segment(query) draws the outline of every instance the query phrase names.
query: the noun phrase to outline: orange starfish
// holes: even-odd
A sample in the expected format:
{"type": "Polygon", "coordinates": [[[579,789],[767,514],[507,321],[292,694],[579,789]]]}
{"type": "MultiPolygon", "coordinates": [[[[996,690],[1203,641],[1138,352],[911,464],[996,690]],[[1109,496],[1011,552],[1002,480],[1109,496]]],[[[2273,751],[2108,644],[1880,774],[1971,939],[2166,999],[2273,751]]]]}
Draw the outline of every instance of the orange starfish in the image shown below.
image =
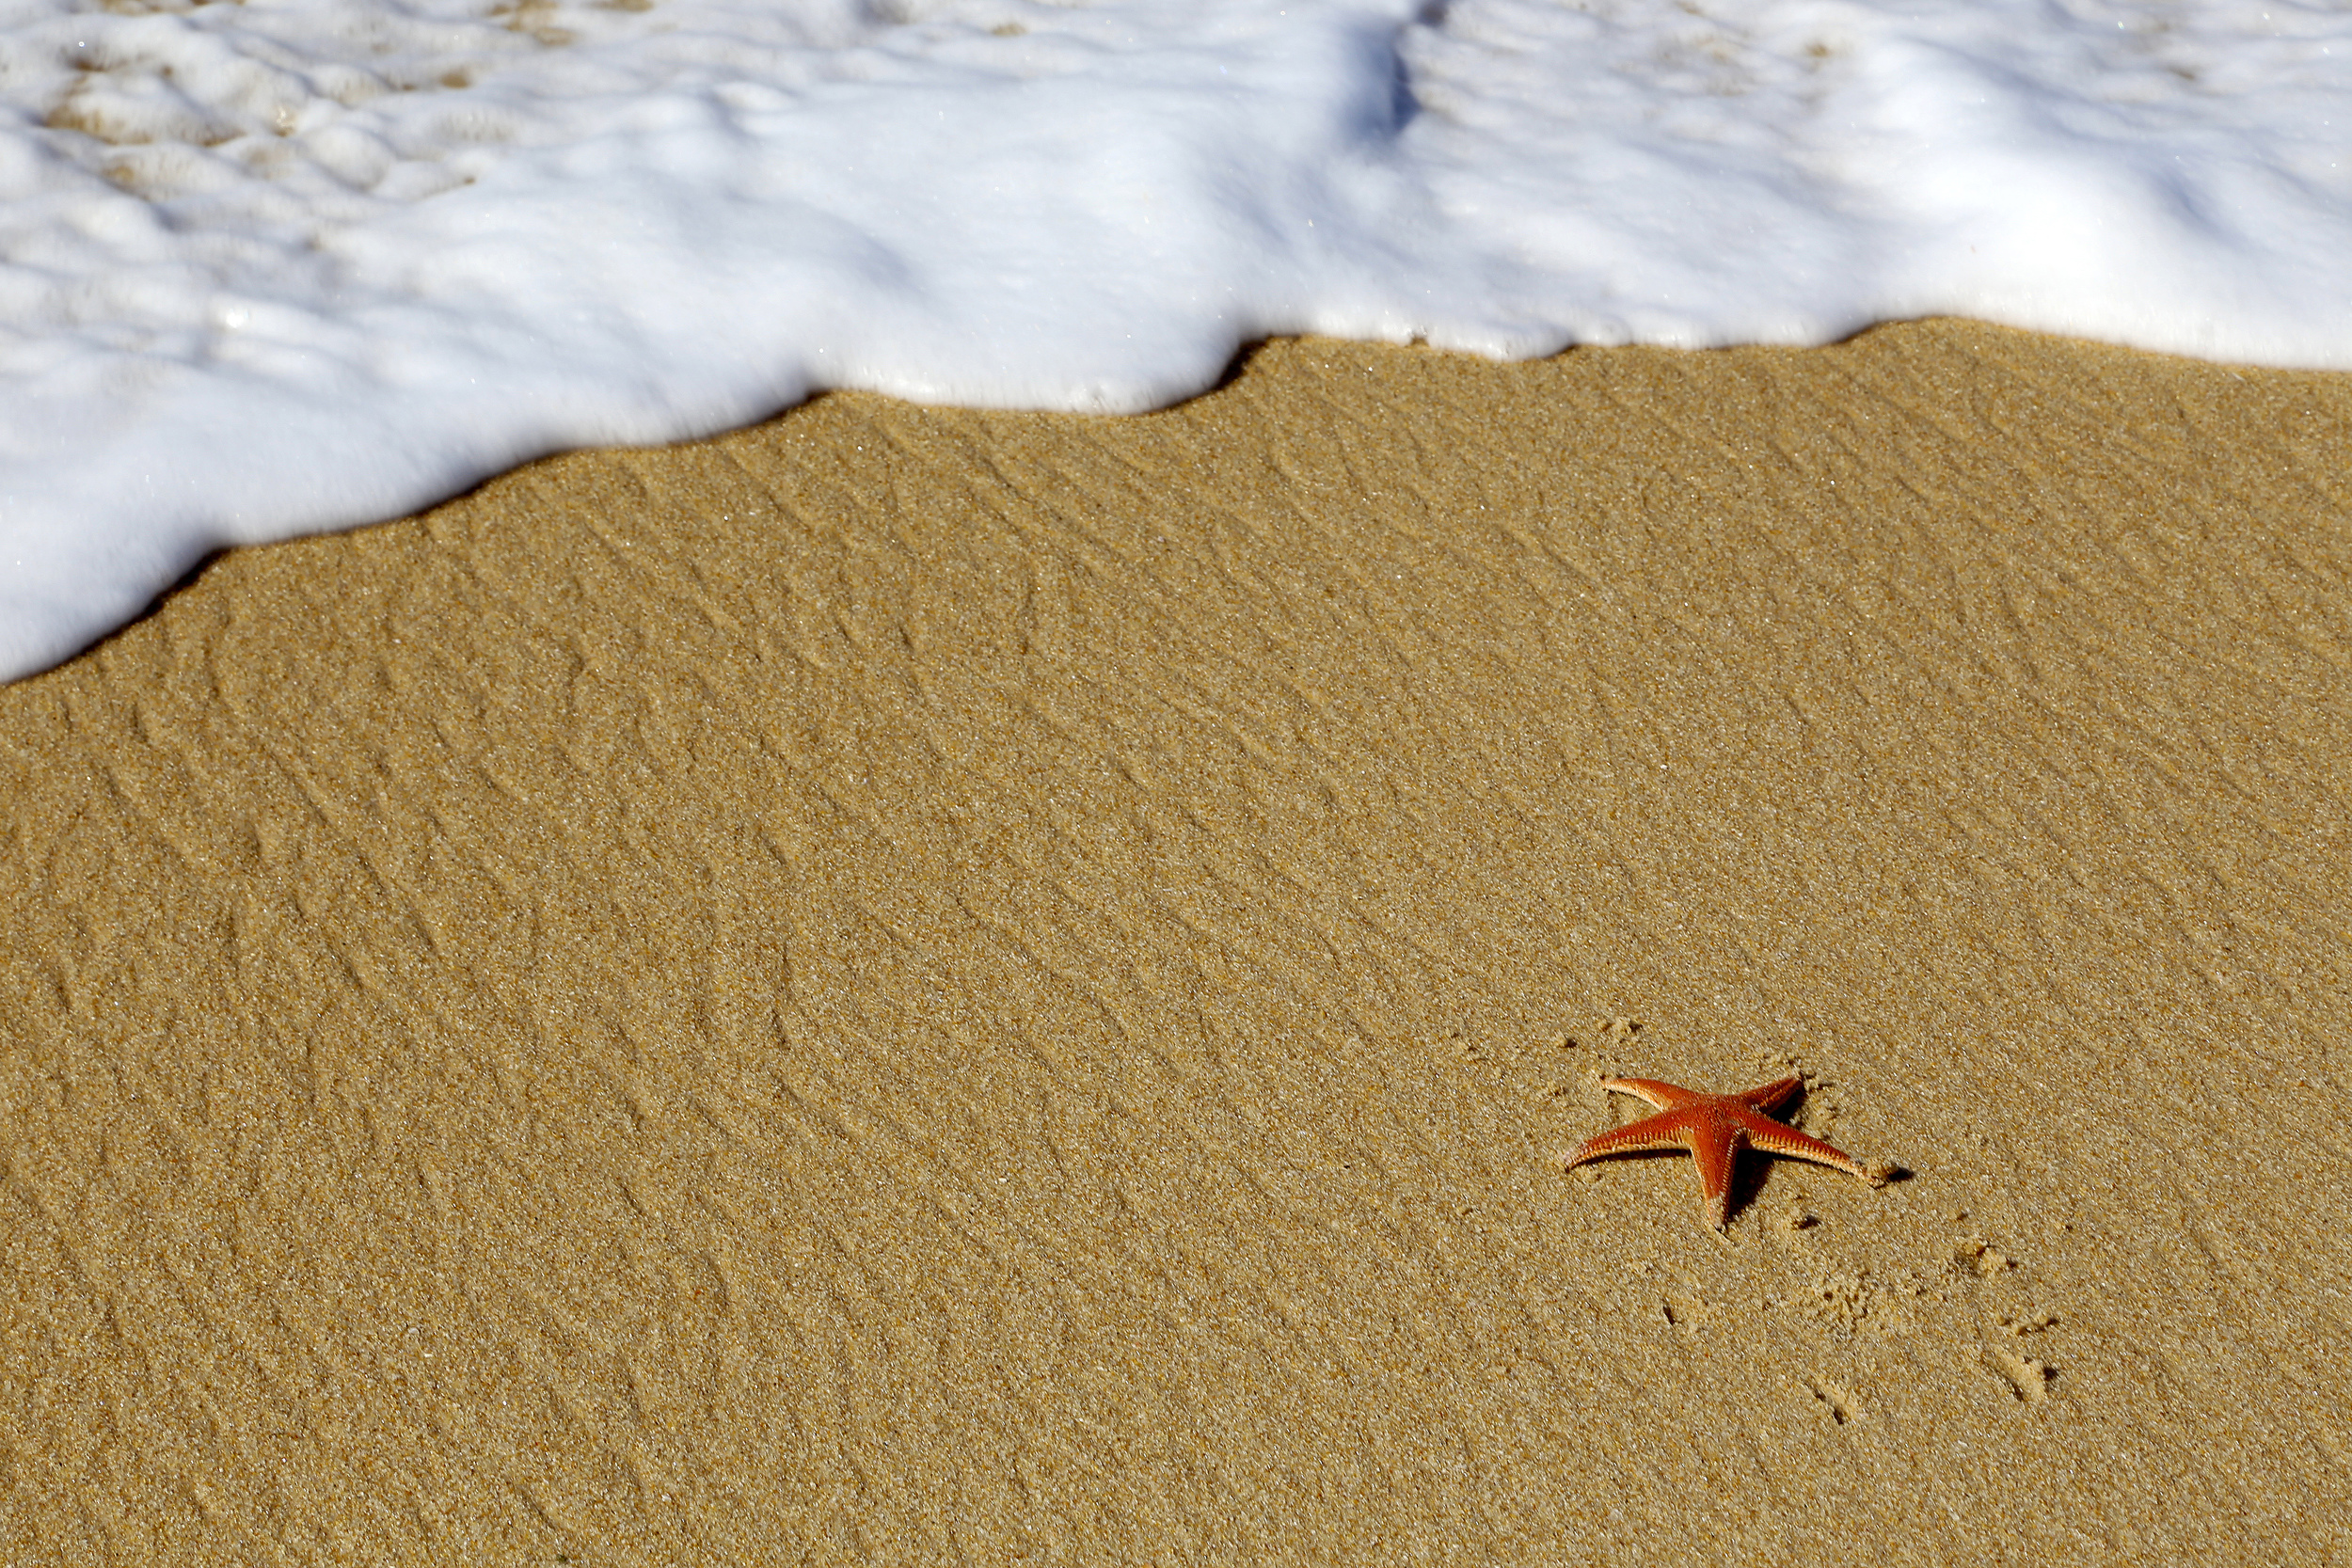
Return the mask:
{"type": "Polygon", "coordinates": [[[1603,1087],[1639,1098],[1661,1109],[1660,1113],[1586,1140],[1566,1161],[1563,1170],[1619,1153],[1678,1147],[1688,1149],[1695,1158],[1708,1219],[1718,1231],[1726,1227],[1730,1183],[1738,1152],[1744,1147],[1812,1161],[1860,1177],[1876,1188],[1885,1183],[1883,1173],[1867,1168],[1844,1152],[1766,1116],[1788,1103],[1802,1089],[1802,1078],[1791,1076],[1743,1093],[1708,1094],[1648,1079],[1609,1079],[1603,1087]]]}

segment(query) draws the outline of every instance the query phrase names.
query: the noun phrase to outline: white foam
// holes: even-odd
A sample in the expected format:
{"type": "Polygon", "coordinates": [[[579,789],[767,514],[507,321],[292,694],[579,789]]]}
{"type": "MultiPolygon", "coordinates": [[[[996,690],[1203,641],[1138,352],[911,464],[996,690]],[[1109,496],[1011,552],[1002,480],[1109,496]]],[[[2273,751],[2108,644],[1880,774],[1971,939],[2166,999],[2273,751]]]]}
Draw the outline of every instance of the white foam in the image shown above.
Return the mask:
{"type": "Polygon", "coordinates": [[[1089,6],[965,0],[867,6],[846,0],[259,0],[216,4],[0,0],[0,676],[41,669],[119,624],[211,548],[396,515],[531,455],[570,444],[663,440],[744,421],[830,386],[982,404],[1141,410],[1205,388],[1246,341],[1301,330],[1530,356],[1574,342],[1823,342],[1879,320],[1947,312],[2235,361],[2352,369],[2352,15],[2331,6],[2212,0],[2161,7],[2041,0],[1466,1],[1422,14],[1406,0],[1119,0],[1089,6]]]}

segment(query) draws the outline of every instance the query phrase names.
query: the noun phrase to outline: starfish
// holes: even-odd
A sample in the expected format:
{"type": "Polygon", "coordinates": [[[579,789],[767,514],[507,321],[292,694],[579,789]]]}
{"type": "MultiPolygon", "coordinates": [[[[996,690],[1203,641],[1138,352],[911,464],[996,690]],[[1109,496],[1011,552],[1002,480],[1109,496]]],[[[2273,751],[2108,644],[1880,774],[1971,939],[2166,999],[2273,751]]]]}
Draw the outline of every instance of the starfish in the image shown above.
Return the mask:
{"type": "Polygon", "coordinates": [[[1743,1147],[1812,1161],[1860,1177],[1876,1188],[1884,1184],[1884,1174],[1866,1167],[1842,1151],[1767,1116],[1788,1102],[1801,1090],[1803,1079],[1791,1076],[1742,1093],[1708,1094],[1656,1081],[1620,1078],[1604,1081],[1604,1088],[1636,1097],[1661,1108],[1660,1113],[1588,1139],[1566,1160],[1563,1170],[1619,1153],[1678,1147],[1688,1149],[1695,1158],[1708,1221],[1720,1231],[1727,1225],[1730,1182],[1737,1156],[1743,1147]]]}

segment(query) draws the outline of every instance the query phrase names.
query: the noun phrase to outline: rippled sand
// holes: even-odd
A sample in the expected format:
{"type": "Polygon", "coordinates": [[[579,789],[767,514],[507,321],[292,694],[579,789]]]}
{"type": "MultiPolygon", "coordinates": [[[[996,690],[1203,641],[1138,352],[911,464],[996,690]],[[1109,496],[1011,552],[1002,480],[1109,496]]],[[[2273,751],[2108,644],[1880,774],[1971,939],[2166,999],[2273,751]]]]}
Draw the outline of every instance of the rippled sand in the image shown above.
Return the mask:
{"type": "Polygon", "coordinates": [[[1522,367],[1311,340],[1266,346],[1216,394],[1142,420],[974,414],[841,394],[713,443],[545,461],[413,520],[222,557],[142,622],[65,668],[0,691],[0,1555],[44,1561],[679,1562],[975,1560],[2252,1560],[2352,1552],[2347,1486],[2347,806],[2352,794],[2352,378],[2239,372],[1949,323],[1808,351],[1586,352],[1522,367]],[[1804,1070],[1801,1126],[1911,1174],[1882,1191],[1818,1166],[1750,1161],[1726,1240],[1705,1228],[1687,1160],[1620,1160],[1561,1175],[1556,1154],[1639,1108],[1599,1089],[1616,1072],[1742,1088],[1804,1070]]]}

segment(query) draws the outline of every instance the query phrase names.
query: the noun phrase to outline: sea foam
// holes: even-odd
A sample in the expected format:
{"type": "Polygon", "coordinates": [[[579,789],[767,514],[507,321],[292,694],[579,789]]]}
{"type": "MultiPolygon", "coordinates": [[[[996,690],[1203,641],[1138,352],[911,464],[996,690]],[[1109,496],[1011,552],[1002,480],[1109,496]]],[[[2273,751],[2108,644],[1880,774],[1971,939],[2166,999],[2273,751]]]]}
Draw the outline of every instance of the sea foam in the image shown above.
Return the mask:
{"type": "Polygon", "coordinates": [[[2352,369],[2352,13],[2334,6],[2215,0],[2160,6],[2034,0],[1110,0],[1090,6],[1004,0],[242,0],[0,1],[0,678],[44,668],[121,624],[211,549],[397,515],[532,455],[572,444],[665,441],[745,421],[831,386],[977,404],[1139,411],[1204,388],[1248,340],[1305,331],[1530,356],[1576,343],[1820,343],[1878,321],[1950,312],[2178,353],[2267,364],[2352,369]]]}

